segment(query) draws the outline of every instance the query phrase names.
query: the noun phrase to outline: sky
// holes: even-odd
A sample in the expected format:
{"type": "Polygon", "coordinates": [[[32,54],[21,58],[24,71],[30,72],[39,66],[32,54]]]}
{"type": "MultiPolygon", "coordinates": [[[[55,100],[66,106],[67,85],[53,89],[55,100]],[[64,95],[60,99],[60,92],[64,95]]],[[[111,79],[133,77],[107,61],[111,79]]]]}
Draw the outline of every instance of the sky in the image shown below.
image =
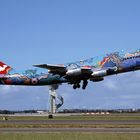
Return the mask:
{"type": "MultiPolygon", "coordinates": [[[[126,50],[134,50],[140,48],[140,1],[138,0],[85,0],[23,0],[6,0],[4,1],[0,0],[0,60],[4,62],[17,70],[28,69],[34,64],[39,64],[43,63],[56,64],[71,62],[88,58],[115,51],[126,50]]],[[[104,82],[94,83],[90,83],[85,91],[81,90],[73,90],[71,85],[63,84],[57,92],[64,97],[64,106],[60,109],[69,108],[84,108],[107,109],[130,108],[140,108],[140,72],[138,71],[105,78],[104,82]]],[[[29,109],[49,109],[49,97],[48,93],[49,87],[31,87],[9,86],[0,86],[0,109],[20,110],[29,109]]]]}

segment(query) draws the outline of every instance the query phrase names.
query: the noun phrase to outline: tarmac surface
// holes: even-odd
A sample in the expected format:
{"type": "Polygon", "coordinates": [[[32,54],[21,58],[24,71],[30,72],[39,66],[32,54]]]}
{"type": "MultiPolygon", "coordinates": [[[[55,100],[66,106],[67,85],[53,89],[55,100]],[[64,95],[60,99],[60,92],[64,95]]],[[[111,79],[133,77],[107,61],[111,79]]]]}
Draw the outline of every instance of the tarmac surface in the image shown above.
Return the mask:
{"type": "Polygon", "coordinates": [[[18,124],[16,125],[21,124],[41,124],[39,125],[44,124],[91,124],[95,125],[93,124],[98,125],[96,124],[105,125],[114,125],[118,124],[119,126],[119,124],[126,125],[137,125],[139,124],[140,126],[140,120],[56,120],[50,119],[52,120],[12,120],[2,121],[1,119],[0,124],[18,124]]]}
{"type": "MultiPolygon", "coordinates": [[[[41,125],[43,124],[47,124],[52,125],[50,124],[58,125],[56,124],[63,125],[67,124],[69,125],[76,124],[89,125],[87,124],[98,125],[140,125],[140,120],[128,120],[124,121],[118,120],[55,120],[51,119],[53,120],[14,120],[0,121],[0,125],[10,125],[29,124],[27,125],[32,124],[30,125],[37,124],[41,125]]],[[[0,133],[4,133],[3,132],[7,133],[12,132],[10,133],[28,132],[37,132],[41,133],[52,132],[105,132],[123,133],[140,133],[140,129],[139,127],[137,128],[65,128],[61,127],[63,128],[0,128],[0,133]]]]}
{"type": "Polygon", "coordinates": [[[23,132],[24,133],[26,132],[30,133],[34,132],[39,133],[54,132],[93,132],[108,133],[106,132],[111,133],[140,133],[140,128],[0,128],[0,133],[19,133],[23,132]]]}

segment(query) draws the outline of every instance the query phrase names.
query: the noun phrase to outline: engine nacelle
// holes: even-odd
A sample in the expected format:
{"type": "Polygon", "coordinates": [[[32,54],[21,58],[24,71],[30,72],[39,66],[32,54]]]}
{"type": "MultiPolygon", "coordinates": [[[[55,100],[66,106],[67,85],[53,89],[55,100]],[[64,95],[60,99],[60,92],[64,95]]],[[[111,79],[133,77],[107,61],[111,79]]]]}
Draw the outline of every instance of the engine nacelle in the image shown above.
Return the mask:
{"type": "Polygon", "coordinates": [[[67,76],[80,76],[82,73],[81,69],[74,69],[72,70],[68,70],[66,73],[67,76]]]}
{"type": "Polygon", "coordinates": [[[99,82],[104,80],[104,78],[103,77],[100,77],[96,78],[91,78],[90,81],[95,82],[99,82]]]}
{"type": "Polygon", "coordinates": [[[93,77],[103,77],[107,75],[107,70],[102,70],[100,71],[94,71],[92,74],[93,77]]]}

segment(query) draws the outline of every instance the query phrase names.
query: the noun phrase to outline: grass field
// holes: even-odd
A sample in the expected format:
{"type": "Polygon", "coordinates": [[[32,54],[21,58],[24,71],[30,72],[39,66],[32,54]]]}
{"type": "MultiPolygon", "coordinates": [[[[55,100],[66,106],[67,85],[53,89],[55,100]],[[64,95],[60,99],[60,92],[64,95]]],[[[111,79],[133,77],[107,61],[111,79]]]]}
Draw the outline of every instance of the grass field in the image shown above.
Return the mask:
{"type": "Polygon", "coordinates": [[[0,133],[0,140],[140,140],[140,135],[138,134],[132,134],[128,133],[130,134],[125,133],[121,134],[109,133],[46,133],[48,134],[42,133],[20,133],[22,134],[18,133],[16,134],[8,133],[0,133]]]}

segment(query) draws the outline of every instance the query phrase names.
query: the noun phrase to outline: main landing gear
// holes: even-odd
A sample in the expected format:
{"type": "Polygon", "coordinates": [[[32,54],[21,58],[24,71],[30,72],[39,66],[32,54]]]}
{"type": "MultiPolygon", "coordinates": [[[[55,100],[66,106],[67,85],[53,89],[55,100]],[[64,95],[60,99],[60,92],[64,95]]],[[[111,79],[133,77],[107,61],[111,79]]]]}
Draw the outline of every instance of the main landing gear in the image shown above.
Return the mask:
{"type": "Polygon", "coordinates": [[[85,80],[84,79],[82,89],[85,90],[88,84],[88,82],[89,81],[85,80]]]}
{"type": "Polygon", "coordinates": [[[79,84],[74,84],[73,86],[73,90],[74,89],[80,88],[80,84],[78,83],[79,84]]]}
{"type": "MultiPolygon", "coordinates": [[[[87,80],[83,80],[83,82],[82,89],[85,90],[88,84],[88,81],[87,80]]],[[[76,89],[82,87],[80,85],[80,81],[79,83],[77,83],[73,85],[73,89],[76,89]]]]}

